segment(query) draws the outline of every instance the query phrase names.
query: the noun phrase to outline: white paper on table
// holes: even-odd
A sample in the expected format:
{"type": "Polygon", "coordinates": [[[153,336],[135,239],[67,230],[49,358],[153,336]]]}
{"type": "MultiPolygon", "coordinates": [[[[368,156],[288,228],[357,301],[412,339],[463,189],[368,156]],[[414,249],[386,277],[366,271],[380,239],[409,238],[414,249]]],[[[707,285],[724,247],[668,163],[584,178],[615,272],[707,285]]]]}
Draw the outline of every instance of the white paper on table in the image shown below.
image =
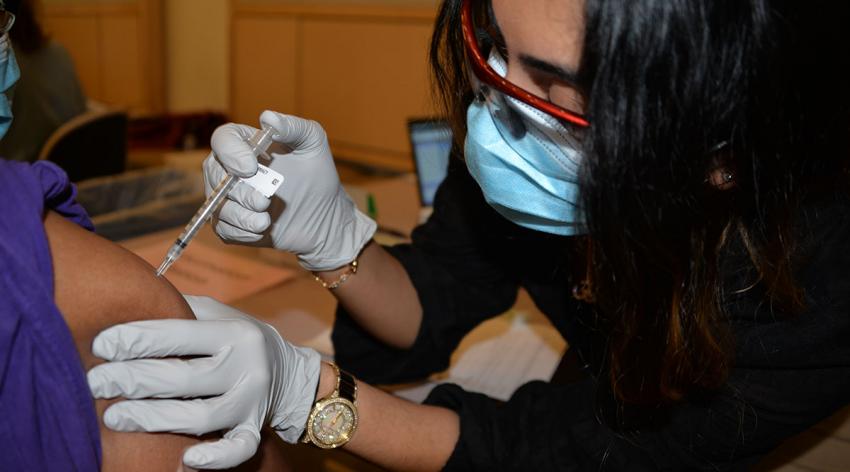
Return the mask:
{"type": "Polygon", "coordinates": [[[556,329],[549,324],[529,323],[524,313],[515,310],[497,318],[489,320],[471,332],[462,342],[452,357],[451,364],[447,372],[424,384],[392,391],[396,395],[418,402],[423,401],[433,387],[444,382],[457,384],[467,390],[482,393],[501,400],[507,400],[519,386],[534,380],[550,380],[566,348],[566,344],[556,329]]]}
{"type": "MultiPolygon", "coordinates": [[[[193,295],[204,295],[212,297],[224,303],[229,303],[253,294],[294,277],[296,273],[289,269],[273,266],[218,250],[195,239],[187,248],[182,255],[163,276],[182,293],[193,295]]],[[[163,239],[132,251],[155,267],[159,266],[173,242],[173,239],[163,239]]]]}

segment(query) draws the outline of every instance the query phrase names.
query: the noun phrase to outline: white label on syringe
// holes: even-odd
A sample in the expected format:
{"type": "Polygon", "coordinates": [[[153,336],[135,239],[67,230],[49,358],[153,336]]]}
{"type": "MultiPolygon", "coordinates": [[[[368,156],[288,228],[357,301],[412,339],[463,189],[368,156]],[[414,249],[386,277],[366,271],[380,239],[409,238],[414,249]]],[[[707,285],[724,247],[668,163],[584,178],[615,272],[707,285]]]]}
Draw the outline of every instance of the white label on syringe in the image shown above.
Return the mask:
{"type": "Polygon", "coordinates": [[[258,172],[253,176],[246,179],[241,179],[244,183],[248,184],[267,198],[269,198],[274,194],[284,181],[283,175],[264,165],[258,163],[258,172]]]}

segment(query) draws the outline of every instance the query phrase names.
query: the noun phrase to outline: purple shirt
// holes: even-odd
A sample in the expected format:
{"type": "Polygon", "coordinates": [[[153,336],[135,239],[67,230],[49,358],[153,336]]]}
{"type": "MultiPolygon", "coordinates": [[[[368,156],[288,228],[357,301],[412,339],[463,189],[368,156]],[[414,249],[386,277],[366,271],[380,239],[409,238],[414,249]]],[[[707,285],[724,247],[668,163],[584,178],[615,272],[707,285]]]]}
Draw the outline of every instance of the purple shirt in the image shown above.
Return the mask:
{"type": "Polygon", "coordinates": [[[83,208],[74,201],[76,192],[61,168],[49,162],[29,164],[0,160],[0,291],[0,469],[27,471],[96,471],[100,468],[101,450],[97,418],[83,368],[69,329],[55,303],[52,260],[42,220],[47,210],[53,210],[90,231],[93,227],[83,208]]]}

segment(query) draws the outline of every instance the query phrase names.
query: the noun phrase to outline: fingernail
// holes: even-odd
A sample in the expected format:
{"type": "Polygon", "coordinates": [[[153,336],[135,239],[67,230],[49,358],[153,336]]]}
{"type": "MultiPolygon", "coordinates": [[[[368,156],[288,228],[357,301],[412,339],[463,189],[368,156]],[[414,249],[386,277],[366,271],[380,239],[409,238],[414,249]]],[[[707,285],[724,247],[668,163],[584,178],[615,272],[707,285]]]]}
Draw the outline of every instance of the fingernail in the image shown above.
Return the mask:
{"type": "Polygon", "coordinates": [[[121,423],[121,417],[119,413],[115,411],[115,407],[110,407],[112,408],[107,409],[103,416],[103,421],[106,426],[111,429],[115,430],[119,430],[121,423]]]}
{"type": "Polygon", "coordinates": [[[102,332],[96,336],[92,343],[92,353],[96,356],[105,360],[114,360],[117,351],[116,344],[109,336],[108,332],[102,332]]]}
{"type": "Polygon", "coordinates": [[[92,396],[97,399],[104,398],[102,386],[104,381],[103,377],[97,370],[93,369],[87,372],[87,382],[89,386],[92,396]]]}
{"type": "Polygon", "coordinates": [[[200,469],[205,467],[208,465],[208,461],[207,457],[203,454],[195,451],[194,449],[189,449],[184,455],[183,462],[190,467],[200,469]]]}

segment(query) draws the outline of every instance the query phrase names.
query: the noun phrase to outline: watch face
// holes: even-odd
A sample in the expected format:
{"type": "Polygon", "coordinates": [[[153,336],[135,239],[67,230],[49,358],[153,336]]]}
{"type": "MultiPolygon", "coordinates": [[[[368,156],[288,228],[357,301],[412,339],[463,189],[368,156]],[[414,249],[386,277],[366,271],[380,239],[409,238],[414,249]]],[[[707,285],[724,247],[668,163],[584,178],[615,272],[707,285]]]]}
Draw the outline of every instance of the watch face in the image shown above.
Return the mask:
{"type": "Polygon", "coordinates": [[[316,413],[311,424],[311,431],[312,435],[318,442],[330,447],[335,447],[343,444],[349,440],[351,435],[356,427],[357,422],[357,418],[351,403],[344,399],[338,398],[327,400],[327,401],[316,413]]]}

